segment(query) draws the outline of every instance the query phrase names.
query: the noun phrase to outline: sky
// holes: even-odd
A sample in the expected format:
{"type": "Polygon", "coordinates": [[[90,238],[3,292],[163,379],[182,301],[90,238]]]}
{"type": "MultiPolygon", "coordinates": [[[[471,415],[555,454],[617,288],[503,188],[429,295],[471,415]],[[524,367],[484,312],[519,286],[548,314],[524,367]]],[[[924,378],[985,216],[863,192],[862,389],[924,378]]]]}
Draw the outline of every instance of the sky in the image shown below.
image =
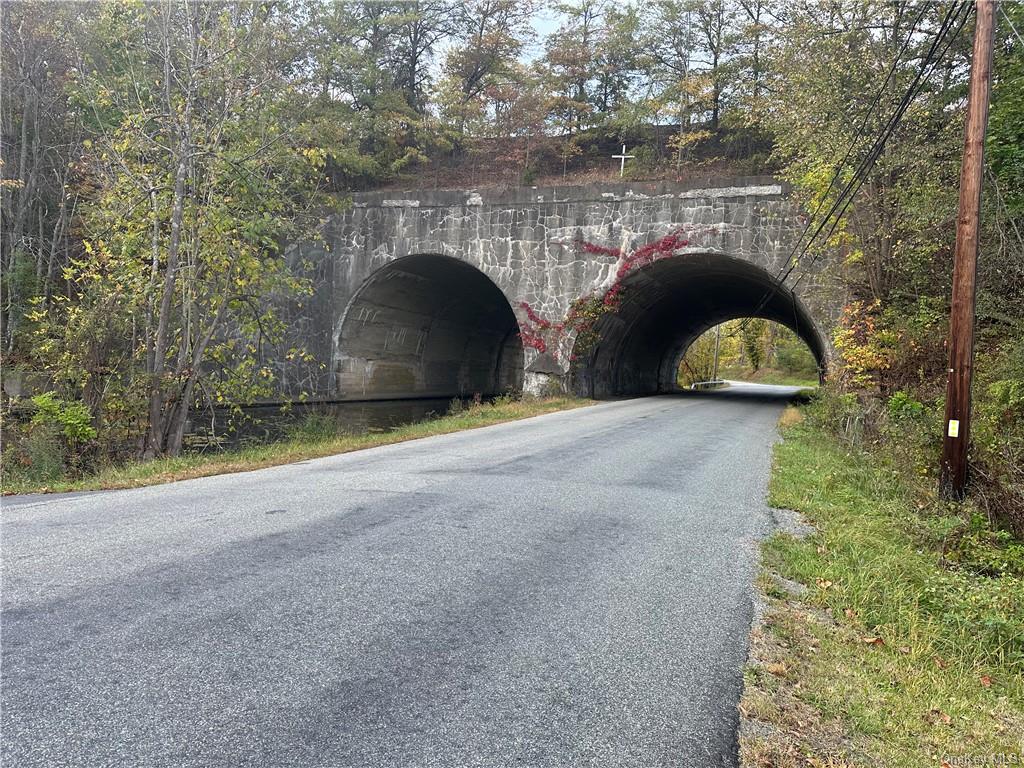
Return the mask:
{"type": "Polygon", "coordinates": [[[531,61],[543,54],[543,41],[545,37],[556,31],[559,25],[559,13],[553,9],[545,7],[533,15],[532,24],[536,36],[534,41],[526,52],[526,58],[531,61]]]}

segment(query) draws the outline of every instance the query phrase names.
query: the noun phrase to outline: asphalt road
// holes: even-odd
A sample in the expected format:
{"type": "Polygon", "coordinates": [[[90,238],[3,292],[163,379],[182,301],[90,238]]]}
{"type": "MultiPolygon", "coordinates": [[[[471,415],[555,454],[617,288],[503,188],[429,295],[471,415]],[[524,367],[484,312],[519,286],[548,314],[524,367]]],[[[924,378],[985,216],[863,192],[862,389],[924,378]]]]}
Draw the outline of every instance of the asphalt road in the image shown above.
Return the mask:
{"type": "Polygon", "coordinates": [[[4,766],[451,766],[735,766],[738,698],[751,616],[757,542],[773,525],[764,500],[776,419],[793,389],[735,387],[725,392],[613,402],[517,422],[281,467],[141,489],[55,498],[5,499],[2,520],[2,757],[4,766]]]}

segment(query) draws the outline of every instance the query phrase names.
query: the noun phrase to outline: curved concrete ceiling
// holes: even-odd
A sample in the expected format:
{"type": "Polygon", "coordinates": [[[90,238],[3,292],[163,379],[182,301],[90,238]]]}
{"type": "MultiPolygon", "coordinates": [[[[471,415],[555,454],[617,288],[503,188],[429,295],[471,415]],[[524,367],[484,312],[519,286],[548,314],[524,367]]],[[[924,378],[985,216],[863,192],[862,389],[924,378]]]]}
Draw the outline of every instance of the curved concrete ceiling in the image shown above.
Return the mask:
{"type": "Polygon", "coordinates": [[[343,398],[359,399],[492,395],[522,388],[523,352],[517,320],[505,296],[485,274],[466,262],[441,255],[416,255],[399,259],[378,270],[362,285],[345,311],[339,341],[338,388],[343,398]]]}

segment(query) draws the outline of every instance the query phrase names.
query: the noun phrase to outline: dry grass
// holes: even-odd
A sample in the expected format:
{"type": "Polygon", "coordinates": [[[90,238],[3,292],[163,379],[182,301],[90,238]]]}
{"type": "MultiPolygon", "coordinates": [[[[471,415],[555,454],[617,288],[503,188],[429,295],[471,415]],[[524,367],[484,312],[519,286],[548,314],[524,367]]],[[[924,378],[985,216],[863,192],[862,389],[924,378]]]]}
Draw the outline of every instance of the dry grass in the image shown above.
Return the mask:
{"type": "Polygon", "coordinates": [[[215,475],[247,471],[437,435],[482,427],[592,404],[589,400],[564,397],[539,399],[507,400],[467,407],[460,412],[403,426],[387,431],[362,434],[339,434],[333,431],[306,434],[284,441],[215,454],[196,454],[144,462],[135,462],[105,468],[90,476],[39,485],[26,478],[20,478],[9,472],[4,473],[3,493],[54,492],[131,488],[215,475]]]}
{"type": "Polygon", "coordinates": [[[800,409],[794,405],[789,405],[784,410],[779,419],[779,427],[785,429],[797,425],[804,421],[804,416],[800,409]]]}

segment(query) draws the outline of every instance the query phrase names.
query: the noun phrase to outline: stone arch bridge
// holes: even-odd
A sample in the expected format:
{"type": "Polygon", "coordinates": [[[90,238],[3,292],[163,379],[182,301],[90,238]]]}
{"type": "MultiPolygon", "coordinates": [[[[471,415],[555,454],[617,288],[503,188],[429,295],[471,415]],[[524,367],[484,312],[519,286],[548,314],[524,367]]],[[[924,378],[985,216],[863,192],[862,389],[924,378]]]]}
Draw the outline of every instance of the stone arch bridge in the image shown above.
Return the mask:
{"type": "Polygon", "coordinates": [[[595,397],[648,394],[673,390],[680,356],[697,335],[721,321],[755,314],[791,327],[808,345],[824,369],[829,356],[828,341],[842,298],[824,262],[807,269],[795,292],[775,281],[804,225],[800,212],[788,199],[785,186],[770,177],[707,180],[697,183],[630,183],[460,191],[375,192],[356,195],[350,208],[328,222],[323,243],[291,249],[295,269],[310,271],[315,295],[290,307],[291,344],[307,349],[303,362],[281,360],[277,365],[284,396],[328,401],[451,397],[568,387],[595,397]],[[582,351],[573,324],[562,326],[574,303],[582,297],[605,296],[612,289],[615,311],[601,311],[582,351]]]}

